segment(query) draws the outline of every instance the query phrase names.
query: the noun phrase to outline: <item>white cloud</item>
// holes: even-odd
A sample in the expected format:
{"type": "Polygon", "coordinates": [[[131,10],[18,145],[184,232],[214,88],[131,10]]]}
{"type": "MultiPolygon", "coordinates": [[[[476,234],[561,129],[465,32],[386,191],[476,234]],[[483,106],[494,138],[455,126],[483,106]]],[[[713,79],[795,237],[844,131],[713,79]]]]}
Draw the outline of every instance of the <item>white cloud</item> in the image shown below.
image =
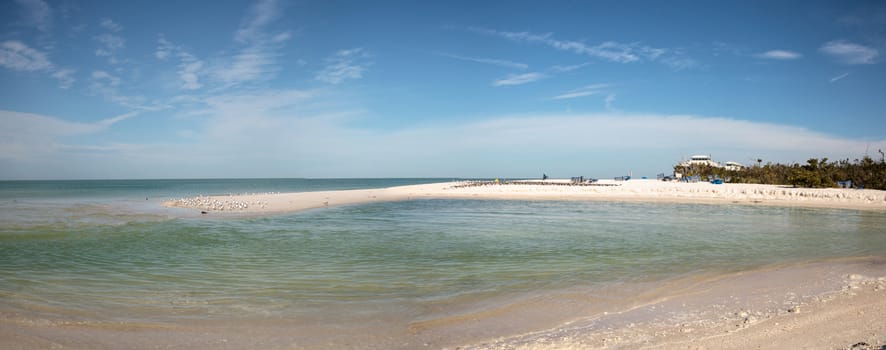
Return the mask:
{"type": "Polygon", "coordinates": [[[886,141],[843,138],[798,127],[717,117],[615,113],[571,115],[549,114],[492,117],[474,121],[440,122],[391,130],[354,127],[346,113],[306,114],[297,107],[316,98],[312,91],[283,90],[251,94],[234,94],[208,99],[203,128],[188,129],[188,144],[66,143],[67,137],[99,132],[126,119],[125,115],[90,123],[75,123],[49,117],[33,116],[9,118],[15,112],[0,112],[0,140],[12,134],[14,142],[0,143],[0,177],[9,177],[37,153],[42,172],[31,171],[29,177],[54,176],[62,171],[73,172],[82,177],[108,176],[110,170],[117,177],[237,177],[278,176],[330,177],[353,176],[380,177],[415,176],[505,176],[510,177],[535,176],[543,171],[556,176],[587,176],[602,177],[624,175],[628,169],[639,175],[652,175],[670,169],[682,156],[700,152],[713,153],[717,159],[742,161],[759,158],[775,162],[803,162],[810,157],[827,157],[831,159],[854,159],[863,155],[866,147],[886,149],[886,141]]]}
{"type": "Polygon", "coordinates": [[[119,36],[111,34],[102,34],[96,37],[97,41],[102,44],[102,48],[98,49],[96,54],[100,56],[109,56],[115,51],[124,47],[125,45],[125,39],[119,36]],[[100,55],[99,52],[103,52],[100,55]]]}
{"type": "Polygon", "coordinates": [[[96,36],[95,38],[101,45],[95,50],[95,55],[101,57],[107,57],[110,64],[118,64],[122,62],[117,56],[117,51],[125,47],[125,39],[120,36],[106,33],[96,36]]]}
{"type": "Polygon", "coordinates": [[[110,87],[116,88],[120,83],[120,78],[116,77],[105,71],[99,70],[93,72],[91,76],[93,80],[97,85],[96,86],[102,89],[110,87]]]}
{"type": "Polygon", "coordinates": [[[191,90],[199,89],[203,86],[199,81],[198,73],[199,73],[203,66],[203,62],[198,60],[192,56],[188,56],[191,58],[184,59],[180,67],[179,75],[183,82],[181,87],[182,89],[191,90]]]}
{"type": "Polygon", "coordinates": [[[204,62],[193,55],[180,46],[176,45],[167,39],[161,34],[158,39],[158,46],[155,52],[155,57],[166,62],[172,56],[179,58],[179,69],[177,73],[182,81],[180,88],[187,90],[194,90],[202,88],[203,85],[200,81],[200,76],[203,74],[204,62]]]}
{"type": "Polygon", "coordinates": [[[52,69],[53,65],[47,58],[45,53],[32,48],[19,41],[5,41],[0,46],[0,65],[13,70],[22,71],[44,71],[52,69]]]}
{"type": "MultiPolygon", "coordinates": [[[[632,114],[546,115],[490,118],[476,121],[418,126],[397,130],[360,129],[348,126],[346,122],[335,118],[281,118],[259,113],[246,118],[214,119],[212,130],[215,143],[206,147],[226,149],[226,161],[233,159],[249,162],[256,169],[275,169],[276,160],[285,159],[300,176],[422,176],[523,176],[547,169],[561,176],[579,175],[608,176],[621,175],[629,168],[640,174],[651,175],[670,169],[682,155],[703,151],[716,154],[717,158],[742,161],[751,157],[783,162],[802,161],[810,157],[855,158],[864,151],[868,141],[841,138],[790,126],[713,117],[632,114]],[[254,153],[268,157],[266,165],[254,159],[254,153]]],[[[886,139],[870,143],[878,147],[886,146],[886,139]]]]}
{"type": "Polygon", "coordinates": [[[232,57],[229,64],[216,68],[213,72],[214,77],[226,85],[231,86],[249,82],[268,80],[272,78],[280,69],[277,63],[277,59],[280,55],[274,51],[262,46],[248,47],[232,57]]]}
{"type": "Polygon", "coordinates": [[[845,78],[851,74],[848,72],[847,72],[834,77],[829,80],[830,83],[833,83],[845,78]]]}
{"type": "Polygon", "coordinates": [[[552,66],[549,70],[552,72],[558,73],[562,73],[569,72],[580,69],[591,64],[590,62],[587,62],[579,64],[563,66],[559,65],[552,66]]]}
{"type": "Polygon", "coordinates": [[[682,52],[683,51],[678,49],[676,50],[672,50],[671,54],[663,56],[659,59],[657,61],[670,67],[677,70],[681,70],[694,68],[698,66],[698,62],[682,52]]]}
{"type": "Polygon", "coordinates": [[[137,115],[133,112],[91,123],[71,122],[53,117],[35,114],[10,111],[0,111],[0,139],[4,139],[0,144],[0,159],[23,159],[58,152],[62,140],[67,137],[97,133],[107,129],[117,123],[137,115]]]}
{"type": "Polygon", "coordinates": [[[31,26],[43,32],[50,32],[52,25],[52,9],[47,3],[41,0],[15,0],[22,8],[22,12],[23,22],[27,25],[31,26]]]}
{"type": "Polygon", "coordinates": [[[316,96],[314,92],[307,90],[268,90],[256,92],[231,94],[211,96],[201,101],[210,109],[199,112],[199,114],[221,117],[232,117],[254,115],[262,115],[272,111],[277,111],[298,105],[316,96]]]}
{"type": "Polygon", "coordinates": [[[605,109],[608,111],[616,111],[615,107],[613,105],[616,99],[616,94],[608,94],[605,99],[605,109]]]}
{"type": "Polygon", "coordinates": [[[12,70],[30,72],[39,72],[47,74],[58,81],[60,89],[69,89],[75,81],[73,75],[75,71],[71,69],[55,67],[44,52],[34,49],[23,43],[18,41],[5,41],[0,46],[0,65],[12,70]]]}
{"type": "Polygon", "coordinates": [[[59,87],[63,89],[68,89],[72,87],[75,80],[72,75],[76,72],[72,69],[59,69],[52,73],[51,76],[56,79],[59,83],[59,87]]]}
{"type": "Polygon", "coordinates": [[[439,55],[459,60],[488,64],[499,66],[507,68],[520,69],[527,69],[528,65],[527,64],[510,61],[506,60],[487,58],[481,58],[462,56],[451,54],[443,53],[439,55]]]}
{"type": "Polygon", "coordinates": [[[540,80],[547,77],[547,76],[541,73],[531,72],[532,73],[516,74],[510,74],[503,78],[495,81],[491,84],[496,87],[503,86],[509,86],[520,85],[540,80]]]}
{"type": "Polygon", "coordinates": [[[493,30],[484,28],[471,27],[467,30],[486,35],[500,37],[510,40],[520,42],[540,43],[556,49],[594,57],[616,63],[627,63],[648,61],[653,62],[657,61],[677,69],[689,68],[695,65],[694,61],[679,50],[652,47],[638,43],[621,43],[613,41],[606,41],[595,45],[591,45],[581,42],[554,39],[552,33],[540,34],[535,34],[528,32],[513,32],[493,30]]]}
{"type": "Polygon", "coordinates": [[[243,20],[239,29],[235,32],[234,39],[240,43],[249,43],[264,40],[267,34],[265,32],[266,27],[276,19],[280,13],[279,5],[276,0],[259,0],[255,5],[250,8],[247,15],[243,20]]]}
{"type": "Polygon", "coordinates": [[[278,59],[283,55],[279,52],[285,42],[292,37],[289,31],[275,32],[269,28],[279,17],[282,11],[277,1],[273,0],[261,0],[250,7],[239,28],[234,34],[234,41],[245,46],[235,54],[220,61],[207,69],[210,76],[227,87],[235,86],[245,83],[269,80],[273,78],[280,69],[278,59]]]}
{"type": "Polygon", "coordinates": [[[156,111],[166,109],[170,107],[168,104],[156,101],[147,101],[143,96],[130,96],[120,93],[120,88],[122,80],[118,77],[106,71],[100,70],[92,71],[90,82],[90,86],[91,92],[102,96],[106,99],[121,106],[141,111],[156,111]]]}
{"type": "Polygon", "coordinates": [[[284,42],[289,40],[292,36],[290,32],[286,31],[286,32],[279,33],[275,35],[271,38],[271,42],[275,43],[279,43],[284,42]]]}
{"type": "Polygon", "coordinates": [[[119,32],[123,29],[122,25],[119,24],[107,18],[104,18],[100,20],[100,27],[113,32],[119,32]]]}
{"type": "Polygon", "coordinates": [[[561,99],[570,99],[589,96],[601,93],[595,90],[582,90],[578,91],[570,92],[553,97],[552,99],[558,100],[561,99]]]}
{"type": "Polygon", "coordinates": [[[164,37],[166,36],[160,35],[158,39],[158,46],[155,52],[155,57],[161,60],[167,60],[174,52],[178,50],[176,46],[164,37]]]}
{"type": "MultiPolygon", "coordinates": [[[[525,176],[546,168],[557,168],[560,176],[578,175],[609,176],[623,174],[628,168],[649,176],[667,170],[675,164],[680,154],[691,154],[700,150],[714,153],[720,158],[740,161],[751,157],[783,162],[802,161],[810,157],[855,158],[864,152],[867,141],[840,138],[796,127],[723,118],[673,115],[633,115],[618,113],[593,115],[543,115],[524,117],[500,117],[469,123],[429,126],[384,132],[351,129],[343,126],[312,127],[313,131],[303,130],[301,141],[307,144],[324,144],[323,152],[330,156],[305,167],[320,169],[337,169],[332,173],[319,173],[318,176],[334,176],[336,172],[369,176],[441,176],[525,176]],[[396,169],[382,172],[378,169],[396,169]]],[[[886,140],[878,140],[874,145],[886,145],[886,140]]]]}
{"type": "Polygon", "coordinates": [[[835,40],[824,44],[818,49],[823,53],[845,64],[871,64],[876,63],[876,58],[879,54],[878,50],[862,45],[841,40],[835,40]]]}
{"type": "Polygon", "coordinates": [[[139,113],[138,111],[134,111],[128,113],[105,119],[99,121],[93,124],[101,129],[107,128],[119,122],[129,119],[138,115],[139,113]]]}
{"type": "Polygon", "coordinates": [[[332,84],[338,84],[346,80],[353,79],[361,79],[363,73],[371,63],[366,60],[371,56],[361,48],[355,48],[353,49],[341,50],[325,60],[326,66],[316,74],[315,79],[332,84]]]}
{"type": "Polygon", "coordinates": [[[801,58],[802,54],[796,52],[784,50],[771,50],[755,55],[756,57],[765,59],[782,60],[793,60],[801,58]]]}
{"type": "Polygon", "coordinates": [[[553,97],[554,100],[570,99],[589,96],[602,93],[601,89],[608,87],[608,84],[596,84],[583,87],[579,89],[572,90],[566,93],[553,97]]]}

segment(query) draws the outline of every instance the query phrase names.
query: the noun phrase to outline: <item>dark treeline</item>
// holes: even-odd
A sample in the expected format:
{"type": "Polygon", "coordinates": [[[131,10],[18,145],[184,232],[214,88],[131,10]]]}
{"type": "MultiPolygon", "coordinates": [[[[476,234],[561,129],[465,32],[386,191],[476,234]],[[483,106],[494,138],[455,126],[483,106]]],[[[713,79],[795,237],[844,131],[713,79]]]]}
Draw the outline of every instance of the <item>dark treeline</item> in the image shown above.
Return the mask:
{"type": "Polygon", "coordinates": [[[808,160],[806,164],[796,164],[789,165],[768,163],[764,165],[757,165],[734,171],[705,165],[681,166],[674,166],[675,173],[680,173],[686,176],[700,175],[703,179],[710,177],[723,179],[733,183],[751,183],[785,185],[813,188],[837,187],[837,183],[849,180],[852,187],[861,188],[886,190],[886,164],[883,160],[875,161],[868,156],[860,160],[844,160],[829,162],[827,158],[820,159],[814,158],[808,160]]]}

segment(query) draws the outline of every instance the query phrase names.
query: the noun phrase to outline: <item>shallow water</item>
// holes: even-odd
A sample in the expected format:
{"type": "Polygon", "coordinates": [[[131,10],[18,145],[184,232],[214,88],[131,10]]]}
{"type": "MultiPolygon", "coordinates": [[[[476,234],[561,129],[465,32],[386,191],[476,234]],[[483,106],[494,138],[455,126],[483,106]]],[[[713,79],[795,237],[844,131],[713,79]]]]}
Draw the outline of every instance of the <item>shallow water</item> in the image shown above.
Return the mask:
{"type": "MultiPolygon", "coordinates": [[[[601,288],[622,283],[654,282],[688,274],[736,271],[771,264],[879,254],[886,250],[886,213],[876,212],[725,205],[709,205],[539,201],[418,200],[345,206],[270,217],[232,218],[178,217],[154,200],[130,199],[147,191],[138,187],[115,186],[113,190],[89,189],[80,194],[73,188],[56,197],[32,189],[39,194],[1,192],[4,213],[0,222],[0,311],[13,312],[35,319],[154,323],[271,319],[308,320],[313,324],[347,327],[358,321],[378,320],[401,326],[486,306],[491,302],[577,287],[601,288]]],[[[168,193],[153,189],[148,196],[182,196],[194,193],[174,186],[168,193]]],[[[281,187],[268,186],[254,192],[281,187]]]]}

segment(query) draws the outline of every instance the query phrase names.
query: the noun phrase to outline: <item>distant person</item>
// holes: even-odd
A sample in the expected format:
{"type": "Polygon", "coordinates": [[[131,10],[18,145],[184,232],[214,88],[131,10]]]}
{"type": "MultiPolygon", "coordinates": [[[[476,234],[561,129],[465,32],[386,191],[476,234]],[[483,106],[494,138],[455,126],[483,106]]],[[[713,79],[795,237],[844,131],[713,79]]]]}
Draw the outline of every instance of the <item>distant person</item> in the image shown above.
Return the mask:
{"type": "Polygon", "coordinates": [[[549,177],[545,174],[543,174],[543,176],[542,180],[547,180],[548,178],[549,177]]]}

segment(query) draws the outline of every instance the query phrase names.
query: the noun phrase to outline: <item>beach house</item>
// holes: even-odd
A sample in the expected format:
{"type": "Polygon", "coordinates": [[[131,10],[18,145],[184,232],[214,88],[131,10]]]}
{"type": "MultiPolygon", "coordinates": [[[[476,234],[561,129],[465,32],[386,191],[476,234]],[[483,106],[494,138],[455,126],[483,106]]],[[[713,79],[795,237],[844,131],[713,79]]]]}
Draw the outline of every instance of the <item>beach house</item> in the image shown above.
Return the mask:
{"type": "Polygon", "coordinates": [[[709,155],[693,155],[689,160],[683,161],[678,164],[678,166],[685,167],[689,167],[701,165],[704,165],[716,168],[723,168],[730,171],[736,171],[744,169],[744,165],[740,163],[732,161],[728,161],[723,164],[712,160],[712,157],[709,155]]]}

